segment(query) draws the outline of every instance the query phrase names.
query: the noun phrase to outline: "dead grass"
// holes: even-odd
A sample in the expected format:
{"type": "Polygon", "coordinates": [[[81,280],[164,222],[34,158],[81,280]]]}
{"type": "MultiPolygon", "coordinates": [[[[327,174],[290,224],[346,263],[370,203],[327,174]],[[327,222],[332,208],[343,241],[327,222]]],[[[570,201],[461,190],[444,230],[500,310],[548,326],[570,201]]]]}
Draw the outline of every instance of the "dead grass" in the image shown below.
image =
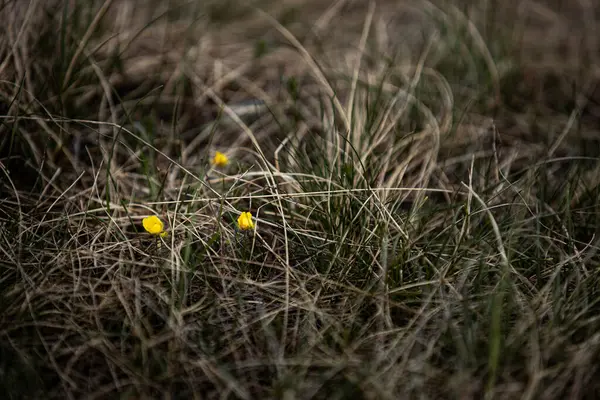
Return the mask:
{"type": "Polygon", "coordinates": [[[287,1],[209,2],[71,1],[8,2],[1,7],[0,48],[0,294],[0,384],[7,398],[360,398],[595,398],[598,394],[598,251],[599,201],[596,15],[592,3],[530,2],[514,5],[497,2],[287,1]],[[168,225],[169,237],[156,239],[143,232],[142,217],[156,214],[168,225]],[[250,210],[255,218],[257,230],[243,233],[234,224],[240,212],[250,210]],[[232,162],[224,169],[210,166],[214,150],[225,151],[232,162]]]}

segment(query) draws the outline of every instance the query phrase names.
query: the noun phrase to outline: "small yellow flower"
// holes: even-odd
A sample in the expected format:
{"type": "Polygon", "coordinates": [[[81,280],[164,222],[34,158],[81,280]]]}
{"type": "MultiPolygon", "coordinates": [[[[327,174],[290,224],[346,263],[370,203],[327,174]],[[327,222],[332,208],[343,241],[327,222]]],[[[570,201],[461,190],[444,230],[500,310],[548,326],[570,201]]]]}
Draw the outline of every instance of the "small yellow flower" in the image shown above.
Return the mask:
{"type": "Polygon", "coordinates": [[[164,231],[164,225],[162,221],[157,217],[153,215],[143,219],[143,226],[146,231],[153,235],[159,235],[163,237],[167,236],[168,232],[164,231]]]}
{"type": "Polygon", "coordinates": [[[238,221],[238,225],[240,229],[245,230],[253,229],[254,227],[254,223],[252,219],[252,216],[250,212],[242,212],[237,221],[238,221]]]}
{"type": "Polygon", "coordinates": [[[212,163],[218,167],[224,167],[228,165],[229,161],[228,157],[224,154],[220,152],[217,151],[213,159],[212,163]]]}

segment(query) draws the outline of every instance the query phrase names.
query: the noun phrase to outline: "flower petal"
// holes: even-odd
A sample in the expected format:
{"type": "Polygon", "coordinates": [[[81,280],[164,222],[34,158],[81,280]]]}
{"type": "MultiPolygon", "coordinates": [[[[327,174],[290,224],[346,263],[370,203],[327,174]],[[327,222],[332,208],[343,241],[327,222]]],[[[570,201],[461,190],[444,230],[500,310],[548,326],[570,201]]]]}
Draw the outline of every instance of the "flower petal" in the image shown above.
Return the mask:
{"type": "Polygon", "coordinates": [[[238,227],[243,230],[247,230],[255,228],[254,227],[254,223],[252,219],[252,214],[249,212],[242,212],[238,218],[238,227]]]}
{"type": "Polygon", "coordinates": [[[155,235],[162,234],[164,230],[164,226],[162,222],[158,217],[153,215],[148,217],[144,218],[142,222],[144,229],[151,234],[155,235]]]}
{"type": "Polygon", "coordinates": [[[227,165],[229,162],[228,157],[224,154],[220,152],[217,151],[213,159],[213,164],[219,167],[223,167],[227,165]]]}

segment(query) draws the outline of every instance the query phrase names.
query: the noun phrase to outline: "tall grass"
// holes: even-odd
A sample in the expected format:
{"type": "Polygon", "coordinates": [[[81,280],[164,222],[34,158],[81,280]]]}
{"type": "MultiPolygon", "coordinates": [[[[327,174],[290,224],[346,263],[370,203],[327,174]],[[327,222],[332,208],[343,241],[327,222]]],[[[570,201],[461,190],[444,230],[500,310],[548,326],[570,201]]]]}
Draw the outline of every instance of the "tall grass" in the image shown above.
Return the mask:
{"type": "Polygon", "coordinates": [[[0,385],[6,398],[390,398],[596,398],[600,393],[597,362],[600,355],[598,277],[599,190],[595,60],[594,9],[559,3],[528,3],[513,9],[501,2],[317,2],[203,2],[83,1],[7,2],[0,11],[4,23],[0,35],[0,270],[0,385]],[[153,237],[142,229],[142,218],[155,214],[167,225],[167,237],[153,237]],[[246,210],[253,214],[256,229],[241,231],[235,221],[246,210]],[[210,164],[216,151],[225,152],[231,162],[223,168],[210,164]]]}

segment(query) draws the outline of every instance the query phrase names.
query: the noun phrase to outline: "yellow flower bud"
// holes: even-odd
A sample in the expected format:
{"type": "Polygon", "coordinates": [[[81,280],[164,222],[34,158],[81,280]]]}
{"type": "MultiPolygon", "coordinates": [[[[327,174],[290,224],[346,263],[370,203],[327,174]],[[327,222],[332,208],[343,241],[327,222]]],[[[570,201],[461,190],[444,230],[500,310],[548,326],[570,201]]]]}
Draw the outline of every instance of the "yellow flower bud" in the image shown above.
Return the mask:
{"type": "Polygon", "coordinates": [[[228,157],[224,154],[220,152],[217,151],[213,159],[212,163],[218,167],[224,167],[228,165],[229,161],[228,157]]]}
{"type": "Polygon", "coordinates": [[[164,229],[164,225],[162,221],[155,215],[144,218],[142,222],[144,229],[148,232],[153,235],[159,235],[164,238],[168,233],[164,229]]]}
{"type": "Polygon", "coordinates": [[[238,218],[237,222],[240,229],[245,230],[253,229],[254,227],[254,223],[252,219],[252,216],[250,212],[242,212],[238,218]]]}

